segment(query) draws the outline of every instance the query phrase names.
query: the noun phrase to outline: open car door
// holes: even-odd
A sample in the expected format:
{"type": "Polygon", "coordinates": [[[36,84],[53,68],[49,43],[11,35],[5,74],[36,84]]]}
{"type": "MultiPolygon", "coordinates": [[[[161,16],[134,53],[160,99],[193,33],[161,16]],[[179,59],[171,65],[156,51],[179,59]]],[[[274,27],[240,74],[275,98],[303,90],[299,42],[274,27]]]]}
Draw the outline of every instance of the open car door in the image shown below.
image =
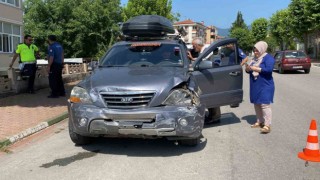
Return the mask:
{"type": "Polygon", "coordinates": [[[208,108],[217,107],[225,105],[231,105],[236,106],[243,101],[243,71],[240,65],[240,60],[238,57],[238,53],[237,39],[227,39],[219,40],[213,43],[202,53],[199,56],[193,64],[193,69],[192,76],[194,79],[200,90],[200,101],[208,108]]]}

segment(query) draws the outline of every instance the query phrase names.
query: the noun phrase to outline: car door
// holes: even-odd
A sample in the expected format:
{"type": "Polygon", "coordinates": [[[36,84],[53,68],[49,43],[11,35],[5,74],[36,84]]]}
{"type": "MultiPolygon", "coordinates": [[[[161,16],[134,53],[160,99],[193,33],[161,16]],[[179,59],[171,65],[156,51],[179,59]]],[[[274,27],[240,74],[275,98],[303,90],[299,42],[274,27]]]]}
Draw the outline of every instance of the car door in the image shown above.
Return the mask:
{"type": "Polygon", "coordinates": [[[192,76],[197,85],[200,90],[200,101],[208,108],[221,106],[225,105],[229,105],[238,104],[242,102],[243,98],[243,71],[240,65],[240,60],[238,57],[238,53],[237,39],[227,39],[219,40],[210,45],[203,53],[201,53],[193,65],[194,71],[192,72],[192,76]],[[220,54],[221,58],[220,66],[213,61],[217,58],[215,54],[220,54]]]}

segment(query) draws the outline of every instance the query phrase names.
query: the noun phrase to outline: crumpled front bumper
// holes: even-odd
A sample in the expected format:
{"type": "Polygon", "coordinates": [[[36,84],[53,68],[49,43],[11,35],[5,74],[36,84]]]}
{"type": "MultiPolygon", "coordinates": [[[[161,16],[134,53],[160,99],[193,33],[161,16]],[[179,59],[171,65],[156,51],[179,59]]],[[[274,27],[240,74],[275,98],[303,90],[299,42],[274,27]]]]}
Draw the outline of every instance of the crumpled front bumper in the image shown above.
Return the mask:
{"type": "Polygon", "coordinates": [[[68,107],[70,120],[74,130],[78,134],[85,136],[101,136],[119,137],[123,136],[128,137],[136,137],[136,136],[148,138],[149,137],[167,137],[172,139],[187,138],[192,138],[199,137],[201,134],[204,122],[205,109],[203,105],[197,106],[192,106],[188,107],[184,106],[172,106],[156,107],[141,109],[132,109],[128,110],[100,108],[92,105],[88,105],[72,103],[68,103],[68,107]]]}

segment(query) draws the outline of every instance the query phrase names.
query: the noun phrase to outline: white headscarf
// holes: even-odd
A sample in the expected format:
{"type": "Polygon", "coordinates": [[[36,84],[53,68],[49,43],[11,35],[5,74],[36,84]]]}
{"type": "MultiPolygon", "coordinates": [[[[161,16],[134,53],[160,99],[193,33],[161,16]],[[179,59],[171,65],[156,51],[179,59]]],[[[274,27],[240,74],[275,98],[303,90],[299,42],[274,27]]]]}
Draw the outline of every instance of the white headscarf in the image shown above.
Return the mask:
{"type": "MultiPolygon", "coordinates": [[[[250,65],[253,66],[259,67],[261,63],[263,58],[267,55],[266,50],[267,52],[268,44],[264,41],[260,41],[258,42],[253,46],[259,51],[260,55],[259,57],[255,57],[251,60],[250,65]]],[[[259,72],[254,72],[256,71],[252,72],[253,75],[256,80],[259,75],[259,72]]]]}

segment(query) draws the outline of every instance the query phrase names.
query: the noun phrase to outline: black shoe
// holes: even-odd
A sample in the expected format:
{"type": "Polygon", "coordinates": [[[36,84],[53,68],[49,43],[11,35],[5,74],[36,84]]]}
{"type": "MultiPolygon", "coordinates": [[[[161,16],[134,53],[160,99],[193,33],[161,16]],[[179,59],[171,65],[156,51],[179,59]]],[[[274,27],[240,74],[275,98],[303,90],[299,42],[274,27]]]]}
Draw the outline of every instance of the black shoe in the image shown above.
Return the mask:
{"type": "Polygon", "coordinates": [[[48,98],[59,98],[59,96],[50,95],[48,96],[46,97],[48,98]]]}

